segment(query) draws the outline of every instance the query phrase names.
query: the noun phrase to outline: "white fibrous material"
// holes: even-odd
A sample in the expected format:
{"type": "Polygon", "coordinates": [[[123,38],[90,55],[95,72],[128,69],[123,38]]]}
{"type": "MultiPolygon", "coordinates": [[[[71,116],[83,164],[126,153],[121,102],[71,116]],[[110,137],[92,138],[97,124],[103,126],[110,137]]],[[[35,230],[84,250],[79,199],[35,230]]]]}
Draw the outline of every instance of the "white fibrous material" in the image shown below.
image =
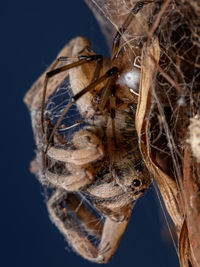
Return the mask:
{"type": "Polygon", "coordinates": [[[134,93],[134,94],[138,95],[138,90],[140,78],[140,71],[134,68],[134,69],[129,70],[126,72],[122,73],[117,81],[117,85],[118,84],[122,86],[128,86],[130,88],[130,92],[134,93]]]}
{"type": "Polygon", "coordinates": [[[197,162],[200,162],[200,116],[198,115],[195,116],[195,117],[190,120],[189,132],[189,136],[188,143],[190,144],[192,151],[192,152],[194,156],[197,160],[197,162]]]}

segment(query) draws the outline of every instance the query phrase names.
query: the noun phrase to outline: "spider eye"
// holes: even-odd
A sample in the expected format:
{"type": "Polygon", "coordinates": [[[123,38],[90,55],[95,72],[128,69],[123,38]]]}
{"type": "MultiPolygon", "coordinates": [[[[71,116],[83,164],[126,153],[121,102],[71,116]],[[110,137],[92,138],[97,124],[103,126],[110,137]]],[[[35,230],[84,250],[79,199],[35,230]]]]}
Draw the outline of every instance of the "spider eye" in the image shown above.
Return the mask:
{"type": "Polygon", "coordinates": [[[132,185],[136,187],[140,186],[141,183],[139,179],[134,179],[132,183],[132,185]]]}

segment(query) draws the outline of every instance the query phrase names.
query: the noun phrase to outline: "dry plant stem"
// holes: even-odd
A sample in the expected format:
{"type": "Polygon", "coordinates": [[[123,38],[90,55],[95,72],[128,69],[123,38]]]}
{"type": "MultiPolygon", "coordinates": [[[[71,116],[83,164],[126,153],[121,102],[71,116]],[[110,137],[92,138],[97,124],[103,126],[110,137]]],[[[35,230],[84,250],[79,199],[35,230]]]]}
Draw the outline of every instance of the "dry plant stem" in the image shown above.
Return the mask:
{"type": "Polygon", "coordinates": [[[196,237],[200,231],[200,163],[198,163],[192,155],[189,145],[187,145],[185,149],[184,158],[183,182],[184,197],[185,203],[185,210],[186,222],[188,230],[188,238],[190,243],[191,249],[192,258],[193,266],[197,267],[200,266],[200,243],[199,238],[196,237]]]}
{"type": "MultiPolygon", "coordinates": [[[[152,56],[152,61],[153,61],[157,69],[162,75],[173,87],[177,89],[177,92],[182,93],[184,93],[184,91],[171,77],[158,65],[155,61],[153,57],[152,56]]],[[[151,56],[150,54],[149,56],[151,56]]]]}
{"type": "Polygon", "coordinates": [[[161,18],[163,14],[169,5],[171,0],[166,0],[162,6],[160,11],[154,22],[154,23],[150,30],[148,34],[147,45],[148,46],[151,39],[156,29],[159,25],[161,18]]]}

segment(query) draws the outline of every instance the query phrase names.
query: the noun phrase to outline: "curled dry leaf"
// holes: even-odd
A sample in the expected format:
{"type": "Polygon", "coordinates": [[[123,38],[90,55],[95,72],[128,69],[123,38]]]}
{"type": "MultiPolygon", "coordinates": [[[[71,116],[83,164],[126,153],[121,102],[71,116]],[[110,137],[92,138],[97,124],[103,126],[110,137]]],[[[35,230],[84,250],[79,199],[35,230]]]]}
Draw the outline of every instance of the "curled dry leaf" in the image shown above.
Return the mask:
{"type": "Polygon", "coordinates": [[[155,84],[154,84],[157,71],[155,63],[158,64],[160,56],[160,50],[159,46],[158,39],[155,39],[151,46],[147,48],[143,55],[143,59],[141,79],[140,88],[140,95],[138,103],[136,118],[136,128],[138,133],[139,139],[139,143],[142,155],[145,162],[149,170],[152,174],[157,184],[161,194],[163,198],[168,211],[172,219],[176,226],[177,231],[179,234],[183,222],[183,218],[178,204],[178,189],[176,183],[164,170],[165,166],[164,167],[161,160],[160,155],[152,155],[149,130],[150,128],[150,116],[152,105],[152,89],[155,84]]]}

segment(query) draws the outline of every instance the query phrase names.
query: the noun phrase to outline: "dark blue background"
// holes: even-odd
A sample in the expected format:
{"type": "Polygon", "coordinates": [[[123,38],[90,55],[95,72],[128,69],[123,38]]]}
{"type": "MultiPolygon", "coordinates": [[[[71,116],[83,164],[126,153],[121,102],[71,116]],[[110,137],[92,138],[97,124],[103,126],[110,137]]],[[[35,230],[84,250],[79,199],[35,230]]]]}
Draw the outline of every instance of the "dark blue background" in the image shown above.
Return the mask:
{"type": "MultiPolygon", "coordinates": [[[[67,245],[64,239],[50,221],[43,201],[42,190],[38,182],[29,171],[29,162],[34,156],[34,143],[28,110],[22,101],[24,94],[55,57],[59,50],[72,38],[79,35],[85,35],[92,41],[94,51],[105,54],[106,50],[102,35],[90,11],[82,0],[32,1],[5,1],[1,6],[1,26],[3,26],[1,33],[1,129],[1,207],[0,228],[1,232],[0,241],[0,266],[38,267],[42,266],[55,267],[71,266],[71,264],[82,264],[82,266],[91,266],[91,263],[84,260],[73,252],[66,249],[67,245]]],[[[108,266],[149,266],[159,267],[178,266],[176,252],[171,242],[164,242],[161,233],[161,224],[164,223],[153,187],[149,191],[143,198],[139,200],[133,212],[132,218],[123,237],[118,250],[108,266]]]]}

